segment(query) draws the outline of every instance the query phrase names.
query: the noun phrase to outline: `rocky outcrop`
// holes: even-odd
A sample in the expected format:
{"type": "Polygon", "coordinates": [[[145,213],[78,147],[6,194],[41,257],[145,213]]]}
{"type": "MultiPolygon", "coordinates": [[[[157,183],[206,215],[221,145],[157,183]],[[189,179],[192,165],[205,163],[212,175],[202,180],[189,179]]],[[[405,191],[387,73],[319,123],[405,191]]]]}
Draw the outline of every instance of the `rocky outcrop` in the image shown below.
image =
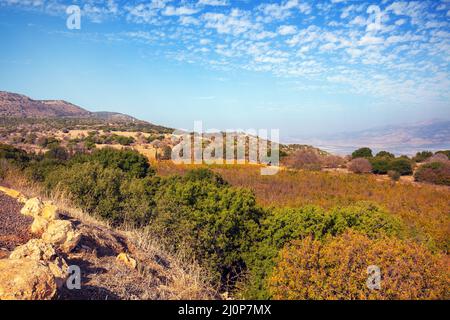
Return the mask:
{"type": "Polygon", "coordinates": [[[48,223],[47,229],[46,229],[41,238],[45,242],[59,247],[60,250],[67,253],[74,249],[78,243],[80,239],[81,235],[75,231],[73,227],[71,222],[66,220],[55,220],[48,223]]]}
{"type": "Polygon", "coordinates": [[[31,239],[26,244],[19,246],[12,251],[8,259],[0,259],[0,300],[7,299],[52,299],[65,282],[68,274],[68,266],[61,254],[68,253],[74,249],[80,240],[80,233],[76,231],[71,222],[67,220],[58,220],[57,207],[50,202],[44,202],[38,198],[32,198],[25,201],[20,213],[34,218],[31,228],[31,233],[41,235],[40,239],[31,239]]]}
{"type": "Polygon", "coordinates": [[[0,300],[47,300],[51,299],[56,295],[57,289],[57,284],[56,279],[49,267],[42,262],[26,258],[20,259],[0,259],[0,300]]]}

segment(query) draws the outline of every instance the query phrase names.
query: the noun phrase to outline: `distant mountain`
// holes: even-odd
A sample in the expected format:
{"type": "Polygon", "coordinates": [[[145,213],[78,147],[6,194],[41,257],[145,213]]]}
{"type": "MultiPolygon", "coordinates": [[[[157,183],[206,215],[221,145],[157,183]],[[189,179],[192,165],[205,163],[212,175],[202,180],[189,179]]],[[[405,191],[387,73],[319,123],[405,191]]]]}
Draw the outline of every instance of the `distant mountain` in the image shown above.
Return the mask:
{"type": "Polygon", "coordinates": [[[320,138],[309,142],[330,152],[343,153],[347,154],[359,147],[366,146],[371,148],[376,151],[385,150],[399,154],[414,154],[418,151],[425,150],[429,150],[434,151],[444,149],[450,149],[450,120],[431,120],[419,123],[400,125],[393,125],[378,127],[356,132],[346,132],[320,138]]]}
{"type": "Polygon", "coordinates": [[[139,121],[139,120],[131,116],[124,114],[115,112],[101,111],[99,112],[92,112],[91,115],[93,117],[113,121],[121,121],[134,122],[139,121]]]}
{"type": "Polygon", "coordinates": [[[74,104],[61,100],[34,100],[24,95],[8,92],[0,91],[0,116],[5,117],[81,117],[88,116],[92,113],[74,104]]]}

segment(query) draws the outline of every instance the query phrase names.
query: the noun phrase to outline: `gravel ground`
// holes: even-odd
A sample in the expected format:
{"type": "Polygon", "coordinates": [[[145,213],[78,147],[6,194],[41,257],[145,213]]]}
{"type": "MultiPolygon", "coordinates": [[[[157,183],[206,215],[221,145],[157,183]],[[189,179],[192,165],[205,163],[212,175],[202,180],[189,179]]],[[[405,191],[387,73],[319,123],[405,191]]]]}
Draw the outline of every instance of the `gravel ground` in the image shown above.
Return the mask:
{"type": "Polygon", "coordinates": [[[15,199],[0,193],[0,259],[2,255],[6,255],[17,246],[26,243],[31,238],[30,227],[33,221],[32,217],[23,216],[20,212],[22,205],[15,199]]]}

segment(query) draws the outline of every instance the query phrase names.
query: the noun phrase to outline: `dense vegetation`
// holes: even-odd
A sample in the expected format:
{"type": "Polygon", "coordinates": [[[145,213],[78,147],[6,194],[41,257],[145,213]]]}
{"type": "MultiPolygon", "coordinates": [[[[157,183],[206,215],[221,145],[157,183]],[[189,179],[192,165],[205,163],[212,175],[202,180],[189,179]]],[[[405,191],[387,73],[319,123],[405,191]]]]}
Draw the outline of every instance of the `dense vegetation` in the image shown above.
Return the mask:
{"type": "Polygon", "coordinates": [[[386,185],[375,183],[365,176],[351,175],[338,176],[327,173],[310,171],[282,172],[273,177],[259,176],[257,168],[239,167],[188,170],[182,174],[159,175],[143,155],[131,150],[100,149],[87,153],[72,154],[56,145],[44,154],[28,154],[19,149],[0,145],[0,163],[2,167],[13,166],[21,170],[31,179],[39,183],[50,193],[59,189],[80,208],[117,226],[128,225],[147,229],[160,239],[168,249],[181,252],[196,259],[212,276],[215,285],[224,290],[231,290],[237,297],[263,299],[270,298],[418,298],[445,298],[443,279],[447,275],[439,252],[445,252],[448,244],[448,216],[442,213],[448,211],[448,199],[443,192],[428,199],[428,208],[422,202],[424,191],[410,190],[400,185],[389,185],[397,190],[388,191],[386,185]],[[386,278],[386,291],[368,292],[364,288],[367,275],[360,272],[369,264],[377,264],[386,272],[394,271],[392,278],[386,278]],[[414,275],[413,279],[398,285],[396,276],[401,270],[402,278],[414,275]],[[261,202],[261,191],[265,188],[269,196],[261,202]],[[312,290],[306,294],[299,288],[307,284],[312,290]],[[374,202],[387,203],[387,210],[374,202]],[[420,270],[413,269],[414,263],[421,264],[420,270]],[[290,202],[286,197],[299,197],[290,202]],[[244,183],[236,183],[236,179],[243,179],[244,183]],[[287,276],[297,281],[287,281],[287,276]],[[408,197],[413,191],[416,197],[408,197]]]}

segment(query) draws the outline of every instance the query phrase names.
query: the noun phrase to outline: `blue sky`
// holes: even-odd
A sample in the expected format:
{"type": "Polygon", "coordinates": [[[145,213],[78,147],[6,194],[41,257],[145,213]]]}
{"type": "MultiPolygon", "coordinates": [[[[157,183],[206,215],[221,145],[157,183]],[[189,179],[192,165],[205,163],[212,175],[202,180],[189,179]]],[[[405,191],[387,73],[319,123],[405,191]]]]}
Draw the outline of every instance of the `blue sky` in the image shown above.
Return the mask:
{"type": "Polygon", "coordinates": [[[313,1],[291,0],[275,1],[225,0],[70,1],[60,0],[0,0],[0,89],[21,93],[40,99],[65,99],[91,110],[106,110],[122,112],[159,124],[180,128],[192,128],[194,120],[202,120],[205,127],[222,129],[279,128],[283,140],[343,131],[351,131],[380,125],[413,122],[437,118],[450,119],[450,0],[432,1],[365,1],[335,0],[313,1]],[[81,7],[81,30],[69,30],[66,26],[66,7],[73,4],[81,7]]]}

